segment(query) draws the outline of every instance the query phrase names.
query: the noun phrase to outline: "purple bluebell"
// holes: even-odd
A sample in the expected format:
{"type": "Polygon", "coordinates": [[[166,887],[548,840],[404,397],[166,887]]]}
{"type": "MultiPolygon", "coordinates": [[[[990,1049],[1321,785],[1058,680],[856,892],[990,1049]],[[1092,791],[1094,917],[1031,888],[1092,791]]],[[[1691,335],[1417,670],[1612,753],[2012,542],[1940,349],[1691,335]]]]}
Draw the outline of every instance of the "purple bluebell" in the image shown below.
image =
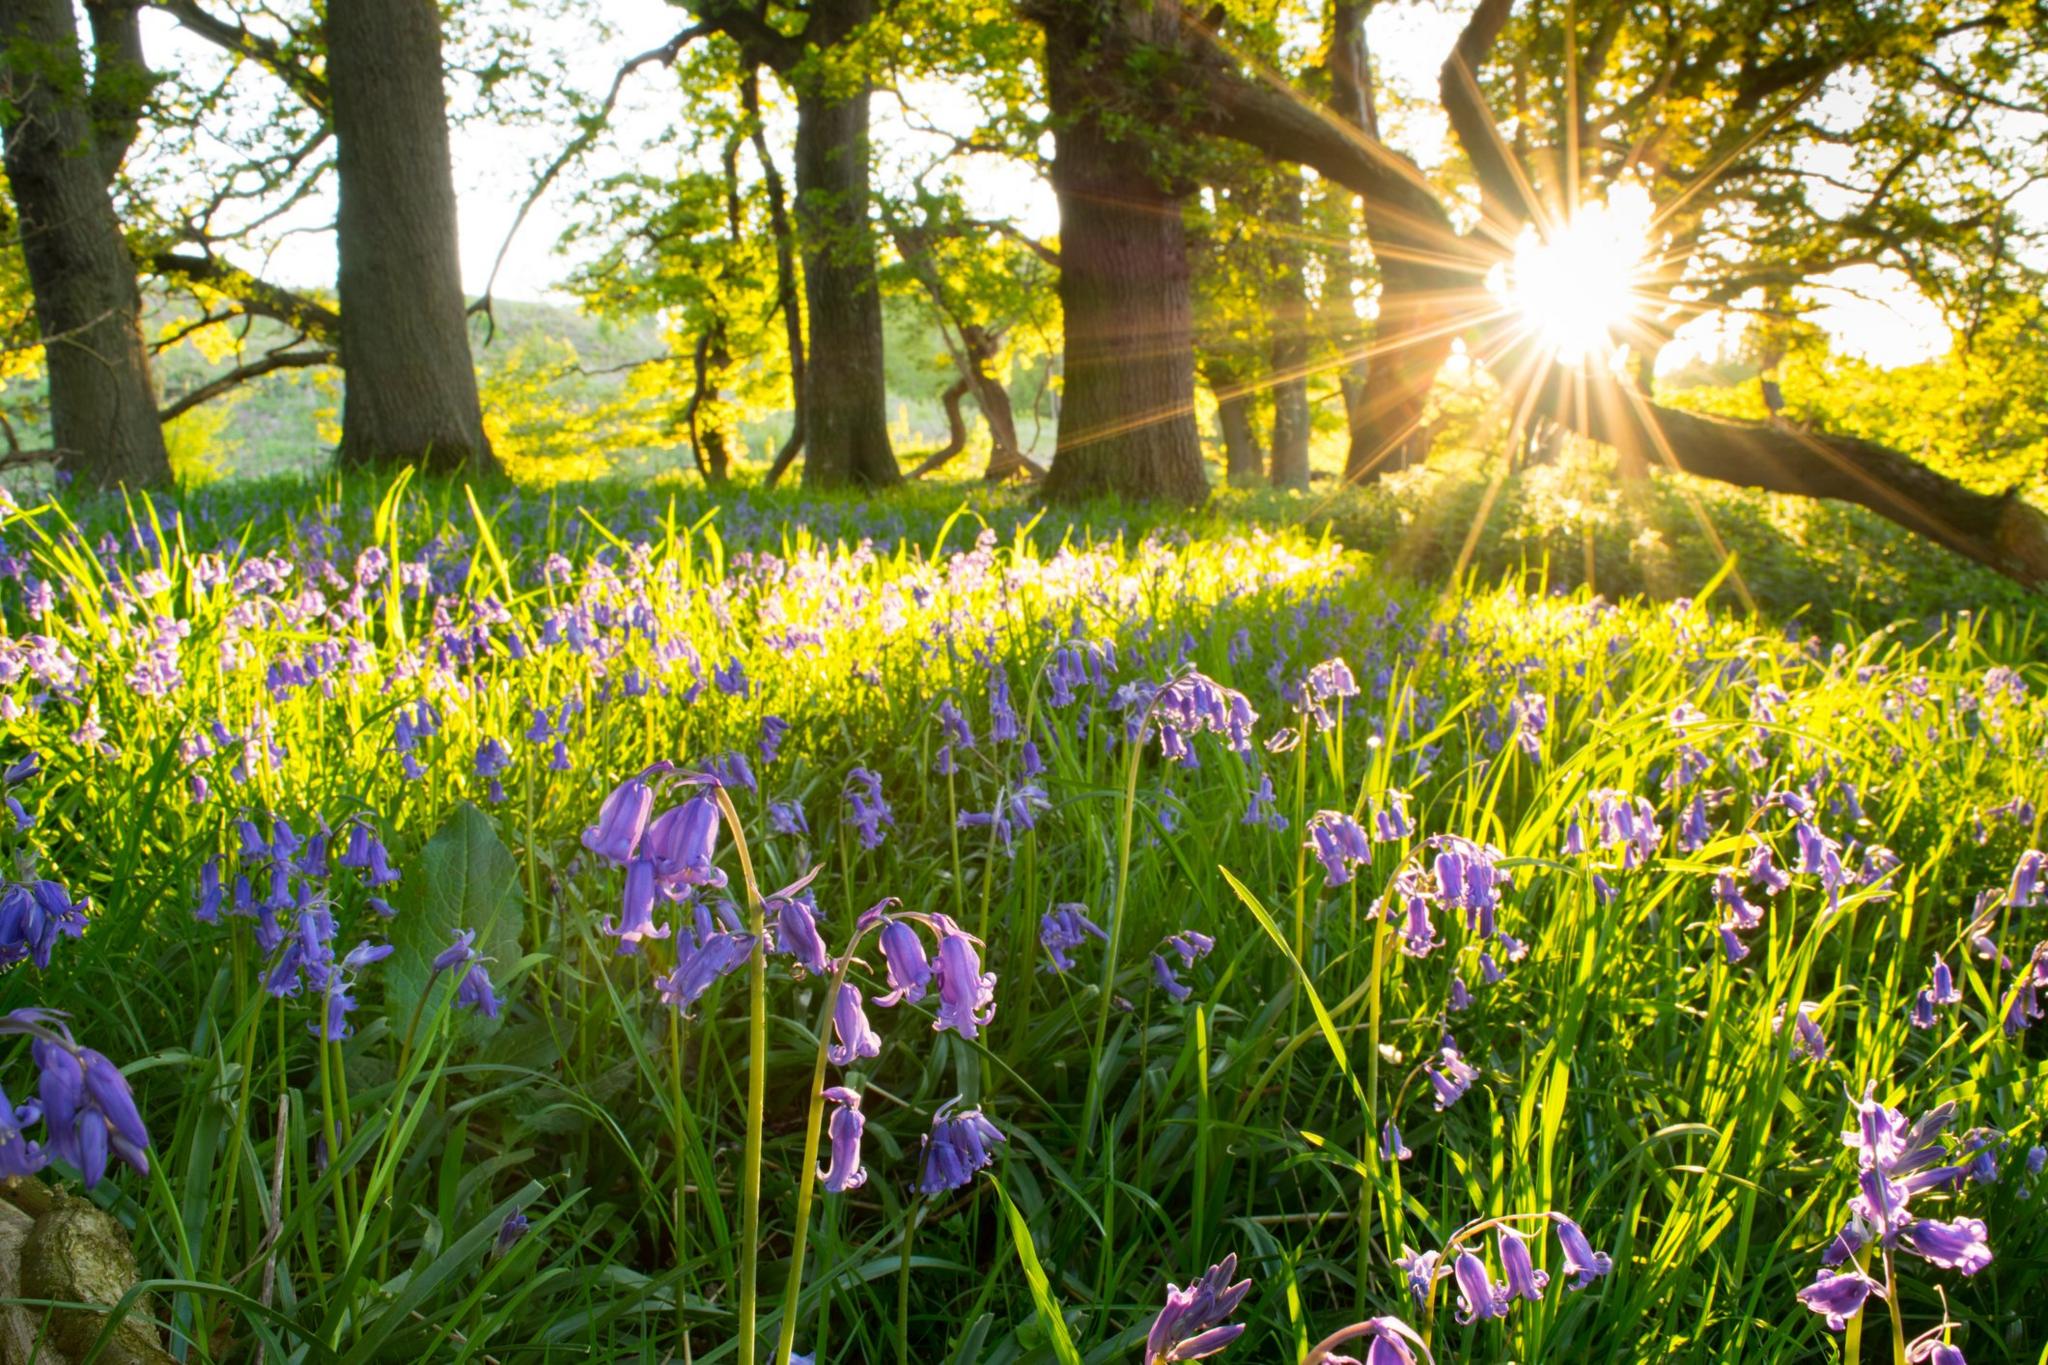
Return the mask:
{"type": "Polygon", "coordinates": [[[42,1120],[41,1104],[34,1101],[18,1106],[0,1089],[0,1178],[22,1179],[33,1175],[47,1165],[50,1155],[41,1145],[26,1135],[26,1131],[42,1120]]]}
{"type": "Polygon", "coordinates": [[[959,1189],[970,1183],[976,1173],[993,1163],[991,1144],[1007,1141],[1002,1133],[976,1108],[950,1114],[955,1101],[950,1101],[935,1113],[932,1130],[922,1141],[921,1172],[915,1188],[922,1194],[933,1195],[959,1189]]]}
{"type": "Polygon", "coordinates": [[[530,1221],[521,1210],[513,1210],[502,1222],[493,1243],[491,1254],[492,1259],[503,1258],[530,1230],[530,1221]]]}
{"type": "Polygon", "coordinates": [[[1535,1267],[1525,1239],[1511,1228],[1502,1225],[1496,1231],[1497,1247],[1502,1267],[1505,1291],[1508,1297],[1540,1302],[1550,1279],[1547,1272],[1535,1267]]]}
{"type": "Polygon", "coordinates": [[[766,909],[773,913],[775,951],[791,955],[804,970],[821,976],[831,971],[832,961],[816,925],[816,902],[806,887],[770,896],[766,909]]]}
{"type": "Polygon", "coordinates": [[[1077,966],[1070,952],[1084,944],[1090,935],[1107,942],[1107,934],[1086,915],[1086,906],[1076,903],[1060,903],[1041,918],[1040,941],[1048,956],[1047,969],[1061,974],[1077,966]]]}
{"type": "Polygon", "coordinates": [[[2039,850],[2030,849],[2020,854],[2011,877],[2007,894],[2008,903],[2016,907],[2032,907],[2040,902],[2044,885],[2048,885],[2048,856],[2039,850]]]}
{"type": "Polygon", "coordinates": [[[857,1059],[877,1057],[881,1049],[881,1039],[871,1028],[865,1013],[862,992],[852,982],[841,982],[833,1012],[833,1023],[836,1041],[827,1048],[828,1058],[832,1064],[843,1068],[852,1065],[857,1059]]]}
{"type": "Polygon", "coordinates": [[[952,1029],[971,1041],[992,1018],[995,1011],[994,990],[997,978],[994,973],[983,973],[975,940],[947,921],[940,937],[934,970],[940,999],[934,1029],[952,1029]]]}
{"type": "Polygon", "coordinates": [[[817,1172],[822,1186],[829,1193],[846,1193],[865,1184],[867,1174],[861,1163],[861,1145],[865,1125],[860,1096],[849,1088],[836,1086],[823,1090],[823,1096],[835,1104],[828,1123],[830,1150],[829,1166],[817,1172]]]}
{"type": "Polygon", "coordinates": [[[1948,1222],[1921,1219],[1906,1227],[1900,1235],[1900,1244],[1934,1265],[1972,1275],[1985,1268],[1993,1258],[1987,1242],[1987,1227],[1983,1220],[1965,1217],[1948,1222]]]}
{"type": "Polygon", "coordinates": [[[658,889],[654,861],[646,857],[635,857],[627,864],[620,916],[615,919],[608,917],[601,926],[603,932],[619,940],[617,953],[621,955],[637,955],[644,940],[669,938],[671,928],[654,923],[653,915],[658,889]]]}
{"type": "Polygon", "coordinates": [[[1415,829],[1408,812],[1409,793],[1390,787],[1383,795],[1384,804],[1376,806],[1374,813],[1374,837],[1381,842],[1392,842],[1411,836],[1415,829]]]}
{"type": "Polygon", "coordinates": [[[119,1158],[140,1174],[147,1175],[149,1137],[124,1076],[103,1054],[38,1034],[31,1051],[41,1075],[40,1098],[51,1153],[77,1167],[87,1188],[95,1186],[105,1173],[110,1156],[119,1158]]]}
{"type": "Polygon", "coordinates": [[[644,852],[652,862],[655,875],[665,886],[699,886],[722,889],[727,883],[726,874],[715,865],[717,839],[723,819],[716,799],[698,794],[655,817],[646,830],[644,852]]]}
{"type": "Polygon", "coordinates": [[[1343,1328],[1312,1348],[1305,1359],[1306,1365],[1432,1365],[1434,1359],[1424,1338],[1404,1321],[1393,1316],[1378,1316],[1343,1328]],[[1366,1342],[1363,1358],[1335,1354],[1337,1346],[1358,1341],[1366,1342]]]}
{"type": "MultiPolygon", "coordinates": [[[[1790,1046],[1790,1054],[1794,1060],[1807,1060],[1816,1064],[1826,1062],[1831,1054],[1826,1037],[1815,1018],[1816,1007],[1813,1002],[1803,1002],[1789,1015],[1794,1037],[1790,1046]]],[[[1781,1007],[1777,1016],[1777,1030],[1782,1036],[1787,1022],[1787,1011],[1781,1007]]]]}
{"type": "Polygon", "coordinates": [[[1573,1290],[1582,1290],[1612,1271],[1612,1262],[1608,1253],[1594,1249],[1579,1224],[1562,1214],[1552,1212],[1551,1216],[1564,1258],[1563,1272],[1567,1277],[1567,1287],[1573,1290]]]}
{"type": "Polygon", "coordinates": [[[923,999],[929,982],[934,974],[921,937],[914,926],[903,920],[891,919],[884,922],[878,934],[878,946],[883,956],[890,991],[876,1000],[876,1005],[887,1008],[901,1002],[917,1003],[923,999]]]}
{"type": "Polygon", "coordinates": [[[1448,1108],[1462,1098],[1479,1075],[1478,1071],[1467,1062],[1450,1035],[1446,1034],[1443,1038],[1437,1062],[1424,1066],[1424,1073],[1434,1092],[1434,1106],[1440,1112],[1448,1108]]]}
{"type": "Polygon", "coordinates": [[[1173,965],[1163,956],[1155,953],[1152,957],[1155,981],[1159,988],[1176,1002],[1185,1002],[1192,994],[1192,988],[1179,978],[1173,965]]]}
{"type": "Polygon", "coordinates": [[[1823,1315],[1830,1329],[1840,1331],[1845,1330],[1848,1320],[1859,1314],[1869,1296],[1886,1297],[1883,1287],[1861,1271],[1853,1269],[1840,1272],[1821,1269],[1812,1283],[1798,1291],[1797,1298],[1812,1311],[1823,1315]]]}
{"type": "Polygon", "coordinates": [[[1244,1332],[1244,1325],[1227,1323],[1251,1289],[1250,1279],[1231,1282],[1237,1266],[1237,1256],[1230,1254],[1185,1288],[1168,1283],[1164,1305],[1146,1335],[1144,1365],[1165,1365],[1204,1358],[1220,1352],[1244,1332]]]}
{"type": "Polygon", "coordinates": [[[893,811],[882,795],[880,776],[871,770],[857,767],[848,773],[843,793],[847,805],[848,817],[863,848],[870,850],[879,848],[884,841],[883,826],[894,826],[893,811]]]}
{"type": "Polygon", "coordinates": [[[1390,1118],[1382,1126],[1379,1145],[1380,1156],[1385,1160],[1406,1161],[1412,1158],[1413,1152],[1405,1143],[1400,1130],[1390,1118]]]}
{"type": "Polygon", "coordinates": [[[1327,886],[1341,886],[1351,881],[1356,868],[1371,863],[1371,847],[1363,829],[1349,816],[1338,811],[1320,810],[1307,823],[1308,840],[1305,845],[1323,867],[1327,886]]]}
{"type": "Polygon", "coordinates": [[[635,855],[652,813],[654,794],[649,782],[650,777],[669,771],[672,765],[659,763],[621,783],[604,799],[596,822],[582,833],[582,846],[613,865],[624,865],[635,855]]]}
{"type": "Polygon", "coordinates": [[[1453,1262],[1452,1275],[1459,1294],[1458,1322],[1466,1325],[1482,1320],[1504,1317],[1510,1307],[1507,1290],[1496,1288],[1483,1261],[1471,1251],[1461,1251],[1453,1262]]]}
{"type": "Polygon", "coordinates": [[[470,963],[458,986],[455,1003],[460,1007],[473,1010],[486,1018],[496,1020],[500,1011],[500,1002],[484,962],[478,960],[470,963]]]}
{"type": "Polygon", "coordinates": [[[810,831],[801,804],[795,801],[774,800],[770,802],[768,808],[768,826],[771,833],[782,835],[808,835],[810,831]]]}

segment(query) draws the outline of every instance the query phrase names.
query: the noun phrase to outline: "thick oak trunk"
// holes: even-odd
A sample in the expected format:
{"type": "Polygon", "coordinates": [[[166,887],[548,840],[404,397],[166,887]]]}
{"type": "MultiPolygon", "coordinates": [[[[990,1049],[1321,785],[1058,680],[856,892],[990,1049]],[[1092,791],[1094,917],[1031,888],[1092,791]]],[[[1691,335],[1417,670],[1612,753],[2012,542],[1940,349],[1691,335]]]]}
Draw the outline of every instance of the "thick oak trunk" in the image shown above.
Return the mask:
{"type": "Polygon", "coordinates": [[[61,465],[98,486],[165,484],[171,476],[140,326],[140,300],[135,273],[109,194],[109,182],[126,144],[118,127],[96,134],[92,95],[110,77],[147,79],[137,59],[132,70],[115,71],[104,49],[93,92],[88,87],[70,0],[0,0],[0,97],[6,104],[5,163],[47,365],[53,442],[61,465]]]}
{"type": "Polygon", "coordinates": [[[1307,378],[1310,353],[1310,317],[1304,285],[1304,250],[1301,238],[1303,217],[1299,174],[1290,168],[1274,204],[1271,229],[1273,262],[1272,291],[1268,314],[1272,337],[1270,352],[1274,411],[1269,481],[1276,488],[1306,491],[1309,486],[1309,444],[1311,415],[1307,378]]]}
{"type": "MultiPolygon", "coordinates": [[[[1092,5],[1068,2],[1045,15],[1047,86],[1057,144],[1052,176],[1061,214],[1059,291],[1065,327],[1064,384],[1055,455],[1045,487],[1049,499],[1078,499],[1107,494],[1197,504],[1209,495],[1194,415],[1193,317],[1190,266],[1179,197],[1158,183],[1150,155],[1136,131],[1121,140],[1105,129],[1092,78],[1098,20],[1092,5]]],[[[1163,1],[1143,16],[1150,25],[1178,25],[1177,7],[1163,1]]]]}
{"type": "Polygon", "coordinates": [[[851,95],[804,90],[798,95],[795,164],[798,230],[803,244],[804,289],[809,335],[804,389],[804,482],[807,487],[886,486],[901,480],[888,433],[882,309],[877,282],[875,237],[870,222],[869,93],[863,89],[851,95]]]}
{"type": "Polygon", "coordinates": [[[346,465],[418,464],[435,471],[497,471],[482,422],[462,292],[437,5],[431,0],[337,0],[326,10],[327,57],[339,185],[337,238],[342,360],[345,380],[339,460],[346,465]]]}

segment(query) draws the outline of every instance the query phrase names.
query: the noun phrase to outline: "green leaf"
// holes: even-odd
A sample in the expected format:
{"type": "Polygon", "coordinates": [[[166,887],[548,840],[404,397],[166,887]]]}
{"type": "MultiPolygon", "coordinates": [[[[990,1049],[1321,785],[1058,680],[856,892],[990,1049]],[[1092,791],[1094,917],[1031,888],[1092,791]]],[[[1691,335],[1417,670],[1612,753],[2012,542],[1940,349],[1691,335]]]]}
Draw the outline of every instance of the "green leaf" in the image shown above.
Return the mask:
{"type": "MultiPolygon", "coordinates": [[[[458,930],[475,930],[475,949],[495,962],[494,979],[502,989],[504,976],[521,959],[517,864],[486,815],[471,802],[461,802],[423,848],[419,869],[407,875],[400,913],[390,936],[395,950],[386,976],[392,1000],[417,1001],[429,982],[432,959],[449,946],[458,930]]],[[[495,1026],[490,1021],[465,1014],[466,1027],[484,1032],[495,1026]]]]}
{"type": "Polygon", "coordinates": [[[1034,1301],[1038,1318],[1061,1365],[1082,1365],[1082,1361],[1051,1292],[1048,1278],[1038,1259],[1027,1221],[997,1180],[992,1175],[989,1182],[995,1190],[1007,1215],[1018,1257],[1034,1301]]]}

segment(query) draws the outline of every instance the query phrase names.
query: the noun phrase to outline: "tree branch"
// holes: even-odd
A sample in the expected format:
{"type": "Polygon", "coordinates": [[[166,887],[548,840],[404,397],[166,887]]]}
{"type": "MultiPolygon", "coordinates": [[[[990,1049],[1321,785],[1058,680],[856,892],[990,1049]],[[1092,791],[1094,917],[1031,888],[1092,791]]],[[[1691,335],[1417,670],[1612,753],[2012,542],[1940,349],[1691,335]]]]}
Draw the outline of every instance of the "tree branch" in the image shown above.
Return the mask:
{"type": "Polygon", "coordinates": [[[162,250],[149,259],[149,267],[159,275],[178,278],[236,300],[246,312],[285,323],[311,338],[332,346],[339,344],[340,320],[335,309],[283,287],[262,280],[214,255],[196,256],[162,250]]]}
{"type": "Polygon", "coordinates": [[[332,350],[322,349],[313,351],[274,351],[257,360],[234,368],[183,395],[159,410],[159,422],[168,423],[188,411],[260,376],[285,369],[305,368],[338,363],[338,354],[332,350]]]}
{"type": "Polygon", "coordinates": [[[255,33],[238,22],[222,19],[205,10],[196,0],[148,0],[151,5],[172,16],[189,31],[229,53],[257,63],[272,72],[313,110],[325,115],[330,105],[326,79],[275,40],[255,33]]]}

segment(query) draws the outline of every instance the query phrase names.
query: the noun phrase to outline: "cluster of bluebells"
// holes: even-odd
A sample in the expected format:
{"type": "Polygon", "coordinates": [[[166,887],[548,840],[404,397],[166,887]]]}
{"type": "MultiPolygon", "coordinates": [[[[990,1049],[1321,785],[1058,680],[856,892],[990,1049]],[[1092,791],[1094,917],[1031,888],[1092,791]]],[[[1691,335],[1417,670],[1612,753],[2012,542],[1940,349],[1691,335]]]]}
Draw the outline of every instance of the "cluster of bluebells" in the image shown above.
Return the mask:
{"type": "Polygon", "coordinates": [[[1893,1299],[1898,1287],[1871,1274],[1872,1266],[1894,1267],[1893,1251],[1905,1251],[1937,1267],[1973,1276],[1992,1262],[1985,1222],[1968,1216],[1944,1220],[1924,1216],[1911,1206],[1915,1198],[1954,1188],[1985,1168],[1980,1152],[1951,1152],[1941,1137],[1955,1117],[1956,1105],[1945,1102],[1912,1121],[1901,1111],[1876,1102],[1874,1082],[1855,1106],[1855,1125],[1841,1140],[1857,1154],[1857,1192],[1849,1201],[1849,1219],[1830,1242],[1814,1281],[1799,1291],[1798,1299],[1838,1331],[1860,1312],[1869,1298],[1893,1299]]]}
{"type": "Polygon", "coordinates": [[[0,1017],[0,1035],[27,1036],[30,1041],[30,1055],[39,1075],[36,1098],[18,1105],[0,1089],[0,1176],[22,1178],[42,1170],[54,1156],[75,1168],[88,1188],[97,1185],[116,1158],[147,1176],[150,1139],[124,1074],[105,1055],[76,1042],[60,1014],[28,1007],[0,1017]],[[38,1123],[44,1125],[45,1140],[38,1142],[29,1135],[38,1123]]]}
{"type": "Polygon", "coordinates": [[[245,815],[233,823],[234,843],[230,852],[203,863],[194,917],[202,923],[217,924],[226,919],[249,921],[252,940],[269,961],[263,978],[266,991],[277,999],[308,997],[318,1003],[317,1017],[309,1026],[316,1035],[335,1042],[350,1034],[349,1016],[357,1007],[355,989],[363,970],[390,955],[391,947],[366,939],[338,954],[337,871],[352,873],[362,888],[362,905],[382,921],[397,913],[382,894],[400,878],[368,818],[357,815],[346,822],[338,849],[325,819],[303,837],[281,814],[262,822],[245,815]]]}
{"type": "Polygon", "coordinates": [[[1537,1220],[1556,1235],[1565,1285],[1571,1291],[1583,1290],[1613,1271],[1609,1254],[1595,1249],[1579,1224],[1563,1213],[1551,1212],[1524,1216],[1484,1220],[1459,1231],[1441,1252],[1406,1249],[1399,1263],[1405,1273],[1410,1293],[1418,1307],[1428,1307],[1438,1282],[1449,1279],[1458,1295],[1457,1319],[1464,1324],[1507,1317],[1517,1301],[1541,1302],[1552,1276],[1534,1264],[1527,1237],[1513,1225],[1537,1220]],[[1469,1242],[1487,1230],[1493,1231],[1500,1272],[1498,1282],[1483,1257],[1469,1242]]]}

